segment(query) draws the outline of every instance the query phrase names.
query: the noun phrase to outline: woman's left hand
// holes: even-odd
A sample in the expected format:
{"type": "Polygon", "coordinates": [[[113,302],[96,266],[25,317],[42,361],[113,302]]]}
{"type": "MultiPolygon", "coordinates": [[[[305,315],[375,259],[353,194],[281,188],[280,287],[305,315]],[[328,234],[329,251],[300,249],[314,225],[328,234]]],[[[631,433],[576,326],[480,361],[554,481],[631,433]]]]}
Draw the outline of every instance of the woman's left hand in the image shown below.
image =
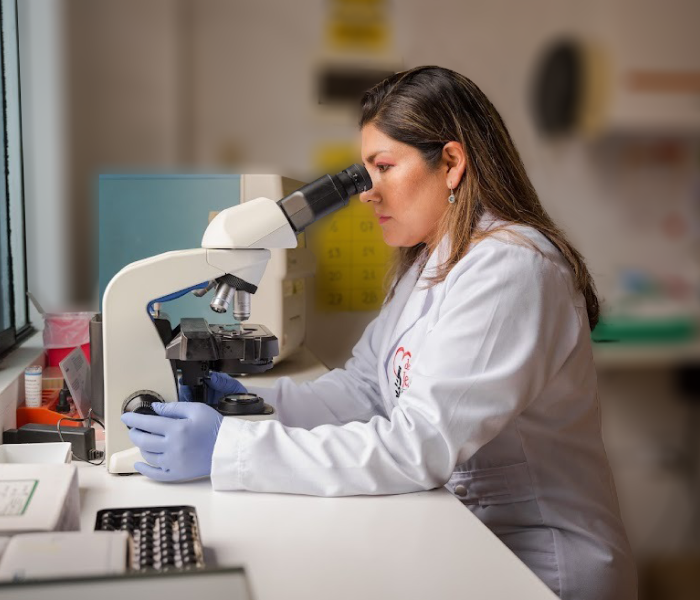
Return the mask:
{"type": "Polygon", "coordinates": [[[154,480],[172,482],[210,476],[212,457],[222,417],[216,410],[203,403],[177,402],[162,403],[157,402],[150,405],[157,415],[136,414],[132,412],[123,414],[121,418],[123,423],[130,427],[129,436],[131,440],[140,450],[147,463],[139,462],[135,464],[136,470],[154,480]]]}
{"type": "MultiPolygon", "coordinates": [[[[239,381],[227,374],[213,371],[203,381],[206,391],[206,403],[210,405],[215,405],[219,399],[229,394],[240,393],[244,393],[248,390],[239,381]]],[[[183,385],[180,379],[179,388],[179,398],[181,402],[194,402],[192,387],[183,385]]]]}

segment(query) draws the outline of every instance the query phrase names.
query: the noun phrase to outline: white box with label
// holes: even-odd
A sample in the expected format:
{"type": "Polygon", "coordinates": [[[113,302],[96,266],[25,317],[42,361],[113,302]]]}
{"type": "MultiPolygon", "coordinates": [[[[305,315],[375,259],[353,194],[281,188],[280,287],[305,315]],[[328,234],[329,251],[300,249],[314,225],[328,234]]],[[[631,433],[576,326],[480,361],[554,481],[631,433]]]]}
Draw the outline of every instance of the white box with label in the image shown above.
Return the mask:
{"type": "Polygon", "coordinates": [[[80,510],[77,467],[67,464],[0,464],[0,535],[13,535],[19,533],[34,531],[70,531],[79,530],[79,516],[80,510]]]}

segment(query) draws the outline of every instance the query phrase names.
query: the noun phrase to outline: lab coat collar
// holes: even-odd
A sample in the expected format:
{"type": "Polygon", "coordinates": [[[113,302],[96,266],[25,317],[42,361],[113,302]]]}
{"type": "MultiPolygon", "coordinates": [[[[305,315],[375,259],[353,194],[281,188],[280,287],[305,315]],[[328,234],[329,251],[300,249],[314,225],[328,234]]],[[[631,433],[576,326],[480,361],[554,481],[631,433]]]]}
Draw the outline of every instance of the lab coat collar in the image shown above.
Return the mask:
{"type": "MultiPolygon", "coordinates": [[[[420,277],[421,283],[426,283],[437,274],[439,267],[449,259],[452,246],[449,237],[445,235],[428,257],[422,270],[420,277]]],[[[490,212],[486,210],[480,219],[476,229],[479,231],[486,231],[505,223],[497,218],[490,212]]]]}
{"type": "Polygon", "coordinates": [[[444,236],[437,246],[429,255],[420,275],[420,285],[428,285],[430,279],[437,275],[439,267],[449,258],[451,247],[451,243],[448,236],[444,236]]]}
{"type": "MultiPolygon", "coordinates": [[[[397,287],[391,303],[391,311],[387,318],[385,332],[379,356],[385,357],[379,363],[379,381],[388,386],[386,374],[389,361],[392,357],[394,347],[425,313],[427,304],[432,294],[432,290],[429,279],[435,274],[440,262],[448,256],[444,251],[449,248],[449,241],[444,239],[426,260],[422,269],[420,259],[404,276],[397,287]]],[[[383,392],[383,398],[390,398],[390,391],[387,387],[383,392]]]]}
{"type": "Polygon", "coordinates": [[[377,374],[383,400],[387,411],[391,411],[391,393],[386,373],[387,366],[393,347],[400,338],[415,321],[425,301],[426,289],[422,289],[418,284],[420,278],[419,265],[414,265],[405,274],[397,285],[392,299],[384,308],[387,312],[383,334],[378,349],[377,374]]]}

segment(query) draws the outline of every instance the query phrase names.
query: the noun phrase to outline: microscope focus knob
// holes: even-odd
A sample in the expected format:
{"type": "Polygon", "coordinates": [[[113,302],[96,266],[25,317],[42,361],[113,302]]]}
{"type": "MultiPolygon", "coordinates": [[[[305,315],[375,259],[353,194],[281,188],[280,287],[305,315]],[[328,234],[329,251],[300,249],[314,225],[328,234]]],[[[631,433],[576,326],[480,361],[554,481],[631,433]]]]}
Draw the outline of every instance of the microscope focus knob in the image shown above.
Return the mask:
{"type": "Polygon", "coordinates": [[[156,393],[148,390],[140,390],[130,395],[124,403],[122,413],[133,412],[140,414],[144,414],[157,415],[153,409],[151,405],[155,402],[164,402],[163,398],[156,393]]]}

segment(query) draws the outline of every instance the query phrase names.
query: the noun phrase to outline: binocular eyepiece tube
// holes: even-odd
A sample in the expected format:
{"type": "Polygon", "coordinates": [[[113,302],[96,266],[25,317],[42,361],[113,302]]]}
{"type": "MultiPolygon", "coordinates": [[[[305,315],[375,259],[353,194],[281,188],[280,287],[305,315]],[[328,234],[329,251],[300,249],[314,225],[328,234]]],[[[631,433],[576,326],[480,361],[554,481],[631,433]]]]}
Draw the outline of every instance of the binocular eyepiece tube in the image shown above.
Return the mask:
{"type": "Polygon", "coordinates": [[[324,175],[315,181],[304,186],[282,199],[277,203],[283,211],[294,230],[298,234],[311,224],[347,204],[351,196],[367,191],[372,188],[372,182],[368,172],[364,166],[359,164],[354,164],[334,175],[324,175]]]}

